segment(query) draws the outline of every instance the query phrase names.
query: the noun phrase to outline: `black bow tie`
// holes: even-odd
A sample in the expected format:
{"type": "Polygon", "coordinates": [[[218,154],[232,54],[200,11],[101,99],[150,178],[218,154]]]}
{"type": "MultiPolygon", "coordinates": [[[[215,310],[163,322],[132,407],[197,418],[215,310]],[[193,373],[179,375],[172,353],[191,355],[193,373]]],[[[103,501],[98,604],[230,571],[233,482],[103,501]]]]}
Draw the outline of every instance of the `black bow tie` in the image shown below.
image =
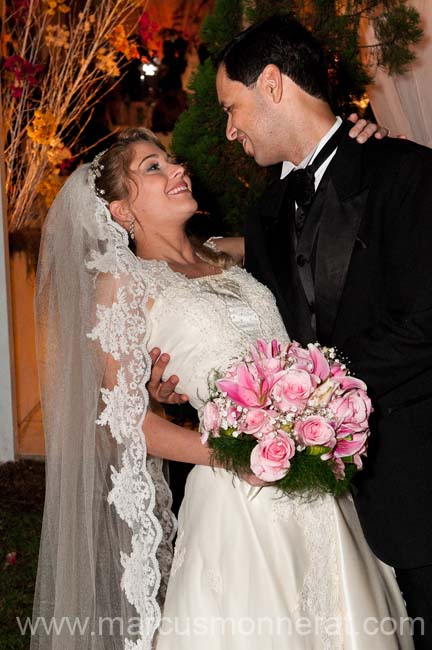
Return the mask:
{"type": "Polygon", "coordinates": [[[287,194],[301,207],[308,207],[312,201],[315,193],[315,173],[319,168],[328,158],[337,147],[346,129],[340,127],[337,130],[319,152],[313,161],[303,169],[296,169],[290,172],[284,180],[287,194]]]}
{"type": "Polygon", "coordinates": [[[286,180],[286,193],[300,206],[309,206],[315,193],[315,169],[312,163],[303,169],[297,169],[290,172],[286,180]]]}
{"type": "Polygon", "coordinates": [[[344,128],[339,127],[337,130],[319,152],[313,161],[303,169],[296,169],[290,172],[283,181],[285,185],[285,195],[295,201],[297,205],[294,215],[295,226],[298,237],[303,228],[307,215],[309,207],[315,195],[315,173],[319,168],[329,157],[337,147],[345,132],[344,128]]]}

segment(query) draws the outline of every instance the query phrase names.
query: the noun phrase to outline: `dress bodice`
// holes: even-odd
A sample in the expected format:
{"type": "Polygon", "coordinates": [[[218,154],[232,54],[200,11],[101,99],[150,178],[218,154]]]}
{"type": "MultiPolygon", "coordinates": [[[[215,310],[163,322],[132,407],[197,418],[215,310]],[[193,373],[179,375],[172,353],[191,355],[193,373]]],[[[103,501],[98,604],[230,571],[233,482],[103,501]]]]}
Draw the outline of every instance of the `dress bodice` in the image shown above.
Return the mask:
{"type": "Polygon", "coordinates": [[[288,337],[271,292],[243,269],[233,267],[218,274],[192,279],[171,270],[164,261],[143,261],[147,272],[151,298],[155,301],[150,311],[148,348],[157,347],[171,356],[166,375],[177,374],[180,380],[177,391],[188,395],[192,406],[199,410],[208,398],[208,375],[213,370],[224,370],[232,360],[243,354],[258,337],[270,341],[273,337],[285,342],[288,337]]]}

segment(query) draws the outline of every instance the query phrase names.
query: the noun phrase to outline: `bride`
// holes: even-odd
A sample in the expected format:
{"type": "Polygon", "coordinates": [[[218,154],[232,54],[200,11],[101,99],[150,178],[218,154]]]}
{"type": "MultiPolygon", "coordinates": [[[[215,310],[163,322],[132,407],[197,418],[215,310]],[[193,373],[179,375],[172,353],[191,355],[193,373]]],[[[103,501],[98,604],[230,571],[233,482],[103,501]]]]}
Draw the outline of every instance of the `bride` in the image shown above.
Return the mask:
{"type": "Polygon", "coordinates": [[[408,650],[414,646],[404,623],[406,613],[392,570],[374,557],[366,545],[351,498],[322,497],[309,503],[298,497],[281,497],[273,487],[259,487],[210,466],[209,450],[201,444],[199,434],[171,424],[150,409],[146,387],[152,363],[148,351],[157,347],[171,354],[170,371],[181,378],[178,390],[188,395],[199,415],[208,397],[207,377],[214,368],[224,369],[257,338],[288,340],[272,294],[226,255],[190,241],[184,226],[197,208],[184,168],[170,159],[156,137],[145,129],[129,129],[89,166],[83,165],[68,179],[51,208],[44,229],[37,280],[36,305],[41,388],[47,451],[47,486],[33,626],[32,650],[199,650],[340,650],[408,650]],[[189,477],[180,515],[174,560],[170,553],[176,525],[170,510],[171,499],[161,458],[196,463],[189,477]]]}

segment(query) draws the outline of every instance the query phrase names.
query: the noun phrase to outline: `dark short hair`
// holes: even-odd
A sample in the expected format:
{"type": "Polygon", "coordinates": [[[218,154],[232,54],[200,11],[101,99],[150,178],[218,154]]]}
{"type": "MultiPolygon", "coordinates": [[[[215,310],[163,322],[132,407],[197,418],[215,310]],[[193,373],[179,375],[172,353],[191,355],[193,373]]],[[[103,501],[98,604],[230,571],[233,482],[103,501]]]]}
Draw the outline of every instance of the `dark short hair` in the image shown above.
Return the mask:
{"type": "Polygon", "coordinates": [[[300,87],[306,92],[315,97],[328,101],[329,94],[327,68],[323,49],[315,37],[300,23],[290,15],[274,15],[254,24],[234,37],[217,56],[216,62],[217,66],[224,65],[228,78],[240,82],[246,86],[250,86],[254,84],[265,67],[270,64],[276,65],[282,73],[288,76],[300,87]]]}

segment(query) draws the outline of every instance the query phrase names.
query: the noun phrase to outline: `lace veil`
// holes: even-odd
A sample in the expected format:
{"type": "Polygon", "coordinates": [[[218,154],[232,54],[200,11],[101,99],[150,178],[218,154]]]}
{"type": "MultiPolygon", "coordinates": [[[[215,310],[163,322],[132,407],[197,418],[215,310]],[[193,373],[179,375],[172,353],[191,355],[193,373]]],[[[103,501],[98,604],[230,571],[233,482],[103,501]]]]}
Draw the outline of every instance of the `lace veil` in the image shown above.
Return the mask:
{"type": "Polygon", "coordinates": [[[142,426],[148,403],[146,385],[150,367],[146,344],[147,336],[145,307],[148,295],[143,266],[130,250],[126,231],[112,220],[104,201],[95,194],[94,183],[97,166],[81,166],[67,181],[50,209],[43,231],[36,287],[36,315],[41,396],[46,444],[46,496],[35,602],[31,650],[150,650],[161,616],[160,608],[171,564],[171,544],[176,524],[170,510],[171,495],[164,477],[162,460],[148,456],[142,426]]]}

